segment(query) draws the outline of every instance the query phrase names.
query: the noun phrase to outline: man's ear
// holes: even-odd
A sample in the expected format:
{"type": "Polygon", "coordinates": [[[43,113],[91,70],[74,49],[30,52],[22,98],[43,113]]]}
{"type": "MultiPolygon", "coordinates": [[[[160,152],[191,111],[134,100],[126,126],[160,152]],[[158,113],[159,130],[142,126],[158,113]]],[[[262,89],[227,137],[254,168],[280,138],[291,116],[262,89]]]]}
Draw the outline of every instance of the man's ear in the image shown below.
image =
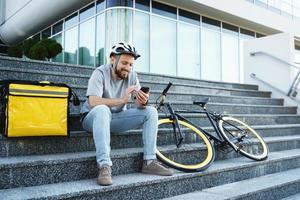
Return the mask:
{"type": "Polygon", "coordinates": [[[111,56],[110,59],[112,64],[114,64],[116,59],[115,56],[111,56]]]}

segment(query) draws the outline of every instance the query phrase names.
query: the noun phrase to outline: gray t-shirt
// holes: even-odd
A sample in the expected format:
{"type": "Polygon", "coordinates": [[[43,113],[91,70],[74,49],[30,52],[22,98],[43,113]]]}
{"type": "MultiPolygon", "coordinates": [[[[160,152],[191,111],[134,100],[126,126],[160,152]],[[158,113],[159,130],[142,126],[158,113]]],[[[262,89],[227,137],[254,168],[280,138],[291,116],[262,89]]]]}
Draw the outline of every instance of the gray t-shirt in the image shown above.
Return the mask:
{"type": "MultiPolygon", "coordinates": [[[[110,64],[106,64],[108,65],[103,65],[95,69],[90,78],[88,83],[88,87],[86,95],[88,99],[89,96],[98,96],[104,98],[111,98],[109,99],[118,98],[122,98],[125,92],[128,87],[134,85],[139,89],[140,87],[139,81],[136,72],[132,71],[128,74],[128,79],[124,80],[115,80],[112,75],[113,71],[112,65],[110,64]]],[[[92,109],[91,108],[87,99],[83,105],[80,112],[83,113],[88,112],[92,109]]],[[[127,110],[126,105],[119,105],[121,106],[111,107],[111,112],[119,112],[123,110],[127,110]]]]}

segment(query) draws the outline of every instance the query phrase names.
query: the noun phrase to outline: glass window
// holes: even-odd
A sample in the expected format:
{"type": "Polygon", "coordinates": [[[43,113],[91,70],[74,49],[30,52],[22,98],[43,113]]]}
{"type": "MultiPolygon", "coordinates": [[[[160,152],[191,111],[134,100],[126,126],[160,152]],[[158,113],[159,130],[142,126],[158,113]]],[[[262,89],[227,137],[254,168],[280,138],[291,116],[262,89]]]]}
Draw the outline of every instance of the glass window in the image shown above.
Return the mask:
{"type": "Polygon", "coordinates": [[[51,35],[51,27],[43,31],[42,32],[42,39],[47,38],[49,38],[51,35]]]}
{"type": "Polygon", "coordinates": [[[239,75],[240,77],[239,68],[239,40],[238,36],[226,33],[223,33],[222,38],[222,81],[229,82],[239,82],[239,75]]]}
{"type": "Polygon", "coordinates": [[[219,81],[221,80],[221,41],[220,32],[213,31],[206,28],[202,28],[201,33],[201,79],[203,79],[219,81]]]}
{"type": "Polygon", "coordinates": [[[269,9],[274,12],[278,13],[279,15],[281,13],[280,6],[280,0],[268,0],[269,9]]]}
{"type": "Polygon", "coordinates": [[[176,75],[180,76],[192,78],[200,78],[200,28],[198,27],[182,23],[178,23],[178,27],[178,74],[176,75]]]}
{"type": "Polygon", "coordinates": [[[94,66],[95,50],[95,18],[93,18],[79,25],[80,30],[79,37],[80,35],[79,42],[79,64],[84,65],[94,66]]]}
{"type": "Polygon", "coordinates": [[[135,8],[138,9],[146,11],[148,11],[149,13],[150,9],[150,0],[136,0],[135,3],[135,8]]]}
{"type": "Polygon", "coordinates": [[[268,0],[256,0],[255,3],[260,6],[266,8],[268,8],[268,0]]]}
{"type": "Polygon", "coordinates": [[[80,10],[79,18],[81,22],[82,20],[83,22],[83,20],[88,18],[94,15],[95,15],[95,7],[94,3],[80,10]]]}
{"type": "Polygon", "coordinates": [[[169,20],[161,18],[162,17],[153,16],[151,19],[151,42],[150,46],[151,50],[151,61],[150,72],[161,74],[176,75],[176,22],[169,20]]]}
{"type": "Polygon", "coordinates": [[[248,38],[254,38],[255,36],[255,32],[251,31],[246,29],[240,28],[241,37],[248,38]]]}
{"type": "Polygon", "coordinates": [[[105,8],[105,1],[103,0],[98,0],[96,4],[97,9],[97,13],[98,13],[104,10],[105,8]]]}
{"type": "Polygon", "coordinates": [[[110,36],[106,38],[106,52],[109,52],[112,46],[116,43],[121,41],[126,42],[132,43],[132,21],[133,16],[132,14],[132,10],[128,9],[111,9],[106,12],[106,36],[110,36]]]}
{"type": "Polygon", "coordinates": [[[300,7],[296,7],[292,8],[294,9],[294,16],[298,18],[300,18],[300,7]]]}
{"type": "Polygon", "coordinates": [[[149,72],[150,57],[149,53],[150,49],[150,29],[149,31],[150,25],[150,18],[149,14],[147,14],[140,12],[136,12],[135,15],[134,23],[134,27],[135,27],[133,35],[134,35],[134,44],[138,52],[141,56],[141,58],[137,59],[134,64],[134,68],[136,71],[145,72],[149,72]]]}
{"type": "Polygon", "coordinates": [[[37,41],[40,41],[41,38],[40,33],[38,33],[31,38],[37,41]]]}
{"type": "MultiPolygon", "coordinates": [[[[55,62],[63,62],[63,53],[58,54],[55,58],[52,58],[52,61],[55,62]]],[[[62,43],[62,34],[59,34],[55,36],[51,39],[57,40],[55,41],[63,46],[62,43]]]]}
{"type": "Polygon", "coordinates": [[[123,6],[128,7],[133,7],[133,0],[108,0],[106,1],[107,3],[107,7],[123,6]]]}
{"type": "Polygon", "coordinates": [[[64,57],[64,62],[66,63],[77,64],[77,58],[78,40],[78,28],[77,26],[73,28],[66,31],[65,34],[65,40],[64,57]]]}
{"type": "Polygon", "coordinates": [[[256,37],[258,38],[265,37],[267,35],[259,34],[261,33],[256,33],[256,37]]]}
{"type": "Polygon", "coordinates": [[[235,35],[238,35],[239,28],[233,25],[229,24],[223,22],[222,24],[223,32],[235,35]]]}
{"type": "Polygon", "coordinates": [[[96,42],[96,66],[98,66],[102,65],[106,63],[105,58],[105,22],[105,13],[103,13],[99,15],[98,14],[97,18],[96,42]]]}
{"type": "Polygon", "coordinates": [[[79,20],[77,13],[77,12],[67,18],[65,20],[65,29],[66,29],[70,28],[74,26],[78,23],[78,18],[79,20]]]}
{"type": "Polygon", "coordinates": [[[177,19],[177,9],[178,8],[174,7],[157,2],[153,1],[152,2],[152,12],[156,14],[168,17],[175,19],[177,19]]]}
{"type": "Polygon", "coordinates": [[[53,35],[62,31],[63,26],[63,22],[61,21],[59,22],[54,25],[53,26],[53,34],[52,32],[53,35]]]}
{"type": "Polygon", "coordinates": [[[209,28],[210,29],[220,30],[221,22],[217,20],[209,18],[203,16],[202,19],[202,26],[205,27],[209,28]]]}
{"type": "Polygon", "coordinates": [[[281,10],[282,10],[281,14],[289,17],[292,17],[292,5],[291,0],[282,0],[281,3],[281,10]]]}
{"type": "Polygon", "coordinates": [[[200,15],[195,14],[184,10],[179,9],[179,20],[194,24],[196,25],[200,25],[200,15]]]}

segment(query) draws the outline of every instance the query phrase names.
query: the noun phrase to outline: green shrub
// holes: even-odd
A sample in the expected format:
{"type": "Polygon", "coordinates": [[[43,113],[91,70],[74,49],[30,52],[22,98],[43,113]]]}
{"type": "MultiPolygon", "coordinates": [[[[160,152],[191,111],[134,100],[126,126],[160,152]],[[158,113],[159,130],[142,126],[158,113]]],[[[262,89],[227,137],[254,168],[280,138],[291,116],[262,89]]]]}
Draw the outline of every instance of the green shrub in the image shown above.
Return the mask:
{"type": "Polygon", "coordinates": [[[29,53],[31,48],[36,44],[37,44],[38,41],[31,38],[26,40],[23,42],[23,52],[26,57],[29,57],[29,53]]]}
{"type": "Polygon", "coordinates": [[[21,44],[17,44],[19,45],[9,47],[8,54],[9,56],[14,57],[18,57],[22,58],[23,54],[27,57],[31,59],[44,60],[53,58],[62,52],[62,46],[54,40],[52,39],[44,39],[40,41],[35,40],[31,38],[26,40],[21,44]]]}
{"type": "Polygon", "coordinates": [[[22,58],[23,55],[22,44],[17,44],[19,45],[11,46],[8,48],[8,55],[11,57],[15,57],[22,58]]]}
{"type": "Polygon", "coordinates": [[[49,56],[48,53],[47,48],[42,44],[40,43],[42,42],[39,42],[32,47],[30,49],[28,57],[32,59],[41,60],[45,60],[45,58],[49,56]]]}

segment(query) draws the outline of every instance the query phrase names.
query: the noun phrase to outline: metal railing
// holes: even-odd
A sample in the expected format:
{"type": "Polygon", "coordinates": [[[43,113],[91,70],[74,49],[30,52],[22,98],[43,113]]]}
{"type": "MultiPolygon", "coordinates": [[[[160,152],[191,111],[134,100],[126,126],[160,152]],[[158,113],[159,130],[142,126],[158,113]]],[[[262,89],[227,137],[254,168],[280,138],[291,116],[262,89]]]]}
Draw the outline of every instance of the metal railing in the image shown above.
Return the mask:
{"type": "MultiPolygon", "coordinates": [[[[292,64],[284,60],[266,52],[262,51],[259,51],[255,52],[251,52],[250,54],[251,56],[262,55],[269,57],[282,63],[289,67],[292,67],[298,70],[298,71],[289,89],[287,94],[284,95],[291,97],[296,97],[298,93],[297,90],[299,89],[297,89],[300,82],[300,67],[295,64],[300,64],[300,63],[298,63],[292,64]]],[[[279,89],[274,86],[271,87],[275,88],[280,91],[279,89]]],[[[251,76],[253,79],[252,75],[251,76]]],[[[282,91],[281,92],[282,94],[282,91]]]]}

